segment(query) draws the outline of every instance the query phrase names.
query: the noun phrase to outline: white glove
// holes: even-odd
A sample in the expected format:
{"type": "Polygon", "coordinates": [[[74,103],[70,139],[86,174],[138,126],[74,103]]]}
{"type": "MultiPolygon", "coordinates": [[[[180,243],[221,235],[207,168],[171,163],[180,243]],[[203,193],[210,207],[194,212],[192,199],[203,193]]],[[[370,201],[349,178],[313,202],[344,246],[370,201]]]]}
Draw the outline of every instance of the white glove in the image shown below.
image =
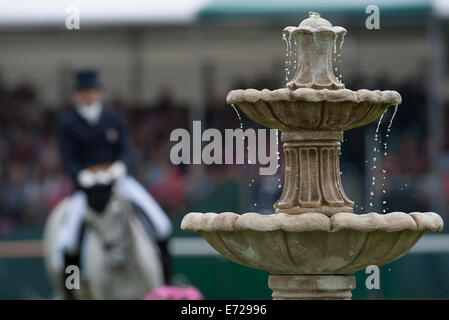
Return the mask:
{"type": "Polygon", "coordinates": [[[127,172],[127,169],[125,164],[121,161],[115,161],[108,170],[114,179],[117,179],[125,176],[127,172]]]}
{"type": "Polygon", "coordinates": [[[96,178],[94,173],[90,170],[88,169],[84,169],[80,171],[77,176],[77,180],[79,185],[84,188],[89,188],[93,186],[96,182],[96,178]]]}
{"type": "Polygon", "coordinates": [[[115,180],[125,176],[127,172],[126,166],[122,161],[117,161],[112,164],[108,170],[95,172],[95,173],[88,169],[84,169],[79,172],[77,178],[79,185],[84,188],[89,188],[97,184],[104,184],[106,185],[111,183],[115,180]]]}

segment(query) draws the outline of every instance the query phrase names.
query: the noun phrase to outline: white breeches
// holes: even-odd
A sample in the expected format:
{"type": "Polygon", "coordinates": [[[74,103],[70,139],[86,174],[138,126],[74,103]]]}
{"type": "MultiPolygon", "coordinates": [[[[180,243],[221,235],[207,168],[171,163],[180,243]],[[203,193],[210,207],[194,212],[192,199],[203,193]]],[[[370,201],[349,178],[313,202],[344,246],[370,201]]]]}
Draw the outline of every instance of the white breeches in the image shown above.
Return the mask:
{"type": "MultiPolygon", "coordinates": [[[[156,240],[165,240],[171,235],[172,229],[172,224],[162,209],[152,197],[135,179],[130,176],[126,176],[116,181],[116,189],[122,196],[140,207],[154,226],[156,236],[156,240]]],[[[56,238],[57,242],[58,254],[61,258],[64,251],[74,253],[78,249],[79,233],[87,207],[87,195],[82,191],[76,191],[71,197],[67,206],[67,210],[65,214],[56,238]]]]}

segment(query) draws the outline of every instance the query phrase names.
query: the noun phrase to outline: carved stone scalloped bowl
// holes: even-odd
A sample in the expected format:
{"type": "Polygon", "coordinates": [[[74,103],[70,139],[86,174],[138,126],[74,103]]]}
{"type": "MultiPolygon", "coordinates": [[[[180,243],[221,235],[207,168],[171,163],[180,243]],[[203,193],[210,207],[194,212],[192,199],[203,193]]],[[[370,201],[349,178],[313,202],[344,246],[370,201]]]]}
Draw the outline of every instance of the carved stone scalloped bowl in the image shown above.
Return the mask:
{"type": "Polygon", "coordinates": [[[365,125],[379,118],[389,106],[401,104],[401,95],[395,91],[370,91],[365,89],[354,91],[346,89],[332,90],[325,89],[319,90],[308,88],[300,88],[293,91],[285,88],[272,91],[265,89],[260,91],[255,89],[237,90],[230,91],[227,96],[227,103],[238,105],[244,113],[254,121],[264,126],[284,131],[295,130],[345,130],[365,125]]]}
{"type": "Polygon", "coordinates": [[[374,213],[359,215],[348,213],[339,213],[329,217],[320,213],[306,213],[298,215],[279,214],[267,215],[248,213],[241,215],[229,212],[219,214],[213,213],[190,213],[184,217],[181,228],[185,231],[200,232],[207,241],[221,254],[232,261],[250,267],[264,270],[276,274],[350,274],[374,264],[379,266],[394,261],[408,252],[426,231],[442,231],[443,221],[439,215],[429,212],[422,213],[416,212],[410,214],[395,212],[383,215],[374,213]]]}

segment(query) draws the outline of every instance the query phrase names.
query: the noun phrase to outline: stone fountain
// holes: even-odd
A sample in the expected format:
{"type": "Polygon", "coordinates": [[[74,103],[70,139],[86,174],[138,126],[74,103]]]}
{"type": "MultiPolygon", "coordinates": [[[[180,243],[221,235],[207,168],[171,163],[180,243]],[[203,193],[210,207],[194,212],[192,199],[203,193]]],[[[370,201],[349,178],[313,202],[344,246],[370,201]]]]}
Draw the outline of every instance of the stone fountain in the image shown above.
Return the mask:
{"type": "Polygon", "coordinates": [[[285,182],[281,198],[274,204],[275,214],[263,215],[256,213],[189,213],[183,219],[181,228],[185,231],[200,232],[212,247],[229,260],[250,267],[270,272],[268,283],[274,299],[350,299],[355,285],[355,277],[350,275],[371,265],[380,266],[393,261],[404,255],[412,248],[425,232],[442,231],[443,222],[440,216],[431,212],[415,212],[408,214],[402,212],[353,214],[354,203],[346,196],[341,183],[339,157],[343,131],[365,125],[376,120],[392,105],[401,104],[401,96],[395,91],[348,90],[334,75],[332,64],[334,42],[337,36],[347,34],[344,28],[334,26],[314,12],[297,27],[286,27],[284,33],[295,39],[298,45],[297,72],[286,88],[275,90],[232,90],[227,96],[227,103],[237,105],[249,118],[264,126],[281,130],[285,162],[285,182]]]}

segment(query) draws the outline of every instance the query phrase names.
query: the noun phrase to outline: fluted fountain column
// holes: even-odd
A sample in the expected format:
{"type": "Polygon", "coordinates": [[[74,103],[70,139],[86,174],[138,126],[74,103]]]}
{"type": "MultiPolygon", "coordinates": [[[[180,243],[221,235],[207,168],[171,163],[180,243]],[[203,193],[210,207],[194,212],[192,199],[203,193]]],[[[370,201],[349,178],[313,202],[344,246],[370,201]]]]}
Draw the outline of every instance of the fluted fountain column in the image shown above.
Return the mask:
{"type": "Polygon", "coordinates": [[[318,212],[330,216],[336,213],[345,212],[352,213],[354,204],[345,194],[341,183],[339,159],[341,142],[343,138],[343,131],[304,131],[290,131],[282,133],[282,139],[286,165],[285,170],[285,183],[281,197],[274,206],[276,213],[298,214],[310,212],[318,212]]]}

